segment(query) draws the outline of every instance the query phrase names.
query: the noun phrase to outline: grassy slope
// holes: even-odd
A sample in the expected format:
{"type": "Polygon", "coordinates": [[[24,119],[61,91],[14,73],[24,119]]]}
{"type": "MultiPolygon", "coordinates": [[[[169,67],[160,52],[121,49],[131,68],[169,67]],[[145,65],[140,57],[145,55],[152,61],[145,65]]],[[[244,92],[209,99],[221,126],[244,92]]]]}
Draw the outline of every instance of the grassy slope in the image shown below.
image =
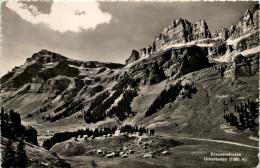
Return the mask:
{"type": "MultiPolygon", "coordinates": [[[[27,143],[26,142],[25,148],[27,156],[29,160],[29,167],[33,168],[37,167],[41,167],[43,168],[48,167],[52,167],[52,166],[56,168],[57,167],[63,168],[67,166],[67,163],[63,160],[58,157],[50,152],[51,151],[48,151],[43,148],[27,143]]],[[[7,142],[7,139],[2,137],[1,138],[1,146],[2,150],[3,148],[7,142]]],[[[18,143],[14,143],[14,148],[15,150],[18,143]]]]}
{"type": "MultiPolygon", "coordinates": [[[[185,75],[182,80],[193,82],[195,87],[198,89],[197,93],[192,96],[192,99],[184,98],[177,99],[174,103],[168,104],[158,112],[149,117],[145,118],[144,113],[156,96],[152,94],[154,93],[158,94],[164,87],[166,83],[165,81],[152,87],[148,86],[152,89],[142,88],[140,87],[141,90],[138,97],[135,98],[132,104],[132,108],[139,112],[132,120],[126,120],[125,123],[130,122],[137,124],[143,124],[152,128],[156,128],[158,134],[176,135],[177,132],[180,136],[181,135],[214,139],[220,139],[246,143],[256,145],[256,141],[249,140],[249,136],[253,135],[258,137],[257,133],[252,132],[248,130],[242,131],[237,130],[235,127],[230,127],[223,118],[223,112],[225,107],[223,104],[223,100],[228,103],[228,108],[232,111],[234,107],[234,103],[240,103],[242,100],[247,101],[247,99],[254,100],[258,97],[258,76],[248,77],[241,77],[234,82],[231,77],[222,79],[218,71],[214,71],[213,67],[185,75]],[[225,132],[222,128],[223,125],[229,129],[233,130],[234,134],[225,132]],[[236,100],[231,104],[229,100],[231,96],[236,100]],[[139,96],[145,91],[150,96],[139,96]],[[179,126],[173,126],[176,122],[179,126]],[[242,95],[243,99],[240,99],[242,95]]],[[[171,81],[167,82],[171,84],[171,81]]]]}

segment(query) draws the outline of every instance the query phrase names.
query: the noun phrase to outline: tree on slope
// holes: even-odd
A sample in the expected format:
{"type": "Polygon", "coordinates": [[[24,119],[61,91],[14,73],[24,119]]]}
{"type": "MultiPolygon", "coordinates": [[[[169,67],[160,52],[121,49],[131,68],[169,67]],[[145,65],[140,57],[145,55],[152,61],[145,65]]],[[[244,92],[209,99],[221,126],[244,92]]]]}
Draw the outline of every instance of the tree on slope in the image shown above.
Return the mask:
{"type": "Polygon", "coordinates": [[[2,161],[2,166],[3,168],[7,168],[16,167],[15,152],[13,146],[13,141],[10,139],[8,139],[8,143],[7,141],[6,145],[3,150],[2,161]]]}
{"type": "Polygon", "coordinates": [[[91,165],[93,168],[96,168],[97,166],[97,165],[94,160],[92,160],[91,165]]]}
{"type": "Polygon", "coordinates": [[[25,149],[25,145],[23,137],[20,139],[18,146],[17,144],[17,151],[16,158],[17,164],[18,164],[20,168],[26,168],[28,163],[28,159],[25,149]]]}

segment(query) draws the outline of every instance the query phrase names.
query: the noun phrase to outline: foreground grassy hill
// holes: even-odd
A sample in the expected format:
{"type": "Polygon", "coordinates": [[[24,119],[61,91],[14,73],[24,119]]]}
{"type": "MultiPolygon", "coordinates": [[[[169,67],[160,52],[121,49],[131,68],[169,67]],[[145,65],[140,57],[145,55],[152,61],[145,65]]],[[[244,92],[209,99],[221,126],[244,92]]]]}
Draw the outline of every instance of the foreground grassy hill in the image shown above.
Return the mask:
{"type": "MultiPolygon", "coordinates": [[[[226,144],[206,141],[200,141],[170,137],[161,136],[145,137],[134,137],[121,136],[117,137],[110,137],[106,138],[102,137],[85,141],[74,141],[70,140],[57,144],[51,148],[51,151],[56,152],[60,157],[64,159],[73,167],[92,168],[93,160],[98,167],[127,167],[134,168],[138,167],[142,168],[157,167],[197,167],[199,165],[204,168],[209,167],[228,167],[232,168],[239,167],[255,167],[258,163],[257,152],[257,148],[243,147],[244,146],[226,144]],[[241,153],[242,157],[239,158],[247,158],[247,162],[237,162],[229,161],[223,162],[217,161],[214,162],[204,161],[204,157],[213,157],[210,152],[221,153],[226,153],[227,151],[233,153],[241,153]],[[116,151],[126,153],[133,149],[135,153],[129,154],[124,158],[120,156],[112,158],[105,158],[106,154],[102,153],[98,155],[97,151],[101,149],[105,150],[107,154],[116,151]],[[144,156],[150,154],[154,157],[148,158],[144,158],[144,156]]],[[[230,157],[223,157],[229,160],[230,157]]]]}
{"type": "MultiPolygon", "coordinates": [[[[40,167],[43,168],[51,167],[58,168],[70,168],[71,166],[63,160],[59,158],[56,154],[44,149],[45,148],[39,147],[29,143],[25,143],[25,148],[26,154],[29,160],[27,166],[30,168],[40,167]]],[[[2,150],[5,149],[5,146],[8,140],[7,138],[1,137],[1,148],[2,150]]],[[[13,146],[15,149],[18,144],[19,143],[14,141],[13,146]]]]}

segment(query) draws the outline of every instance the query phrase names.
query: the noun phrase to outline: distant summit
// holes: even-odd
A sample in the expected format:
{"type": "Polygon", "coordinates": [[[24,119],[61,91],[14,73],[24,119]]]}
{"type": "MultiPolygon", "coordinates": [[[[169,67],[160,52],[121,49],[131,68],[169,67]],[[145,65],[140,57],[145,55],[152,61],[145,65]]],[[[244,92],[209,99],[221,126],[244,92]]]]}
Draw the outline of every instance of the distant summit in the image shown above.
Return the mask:
{"type": "Polygon", "coordinates": [[[31,58],[27,58],[26,62],[28,63],[31,62],[35,61],[40,63],[44,63],[44,64],[52,62],[60,62],[60,61],[68,59],[68,58],[54,52],[49,51],[44,49],[43,49],[37,53],[34,53],[31,58]]]}
{"type": "Polygon", "coordinates": [[[82,61],[70,59],[60,54],[43,49],[43,50],[33,54],[31,58],[27,58],[26,63],[18,67],[13,68],[12,71],[8,73],[1,78],[1,82],[2,88],[7,89],[15,89],[20,87],[30,82],[33,78],[38,81],[44,81],[61,75],[69,77],[75,77],[80,75],[80,71],[77,69],[100,68],[116,69],[124,67],[123,65],[118,63],[104,63],[96,61],[82,61]]]}

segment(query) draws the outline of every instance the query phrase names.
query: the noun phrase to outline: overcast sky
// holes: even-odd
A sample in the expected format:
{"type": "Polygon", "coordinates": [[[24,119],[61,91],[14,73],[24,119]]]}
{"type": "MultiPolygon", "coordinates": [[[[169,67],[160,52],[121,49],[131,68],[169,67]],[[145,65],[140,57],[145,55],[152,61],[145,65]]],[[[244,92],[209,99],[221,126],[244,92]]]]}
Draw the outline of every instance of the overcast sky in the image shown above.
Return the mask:
{"type": "Polygon", "coordinates": [[[248,8],[252,8],[257,2],[173,2],[169,3],[149,2],[99,2],[72,2],[68,3],[62,2],[22,2],[3,2],[1,8],[2,43],[1,66],[1,72],[4,74],[15,66],[22,65],[28,57],[42,49],[46,49],[55,52],[59,53],[70,58],[87,61],[92,60],[107,62],[111,62],[124,63],[126,59],[130,56],[132,49],[138,49],[146,47],[154,41],[154,37],[162,31],[165,26],[175,19],[180,18],[186,19],[193,23],[203,18],[207,23],[212,33],[216,30],[226,27],[232,24],[237,24],[239,19],[248,8]]]}

